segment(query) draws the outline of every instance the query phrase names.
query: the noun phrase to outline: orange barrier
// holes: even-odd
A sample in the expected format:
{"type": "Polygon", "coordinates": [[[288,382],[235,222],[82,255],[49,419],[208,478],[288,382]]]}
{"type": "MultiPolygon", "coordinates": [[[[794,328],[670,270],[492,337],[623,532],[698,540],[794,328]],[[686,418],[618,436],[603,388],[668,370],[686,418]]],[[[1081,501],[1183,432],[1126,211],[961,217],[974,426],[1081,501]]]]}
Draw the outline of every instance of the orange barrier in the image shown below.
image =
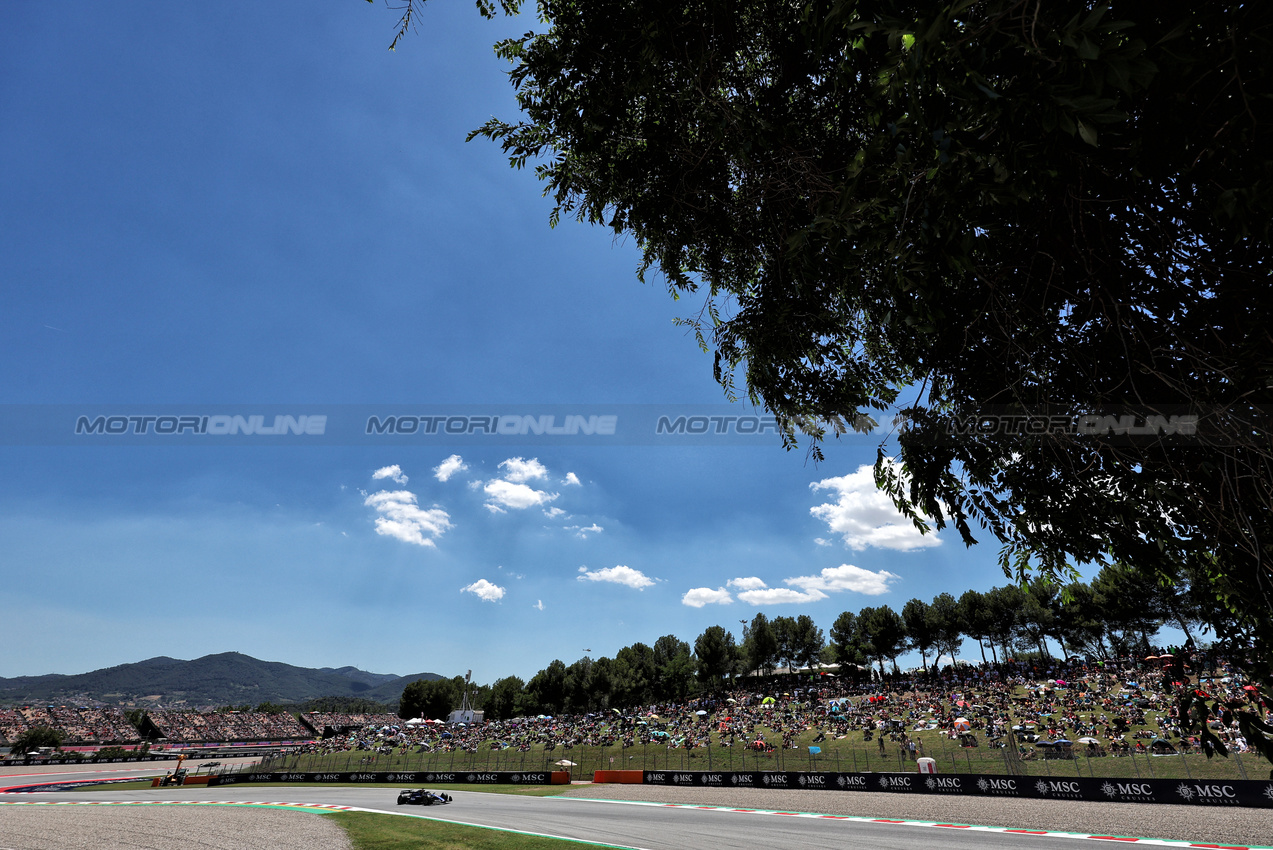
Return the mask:
{"type": "Polygon", "coordinates": [[[627,784],[642,784],[644,770],[599,770],[595,772],[593,782],[598,783],[627,784]]]}
{"type": "Polygon", "coordinates": [[[561,784],[571,784],[571,773],[568,771],[552,771],[550,777],[550,784],[556,785],[561,784]]]}

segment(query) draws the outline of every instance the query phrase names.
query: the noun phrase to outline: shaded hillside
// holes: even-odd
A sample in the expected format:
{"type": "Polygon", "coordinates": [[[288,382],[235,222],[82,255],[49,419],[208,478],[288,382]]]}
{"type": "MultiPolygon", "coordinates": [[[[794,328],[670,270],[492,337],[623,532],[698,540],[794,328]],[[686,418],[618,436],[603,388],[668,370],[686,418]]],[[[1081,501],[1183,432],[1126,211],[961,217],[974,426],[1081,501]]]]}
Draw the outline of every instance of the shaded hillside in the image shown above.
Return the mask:
{"type": "Polygon", "coordinates": [[[407,676],[371,673],[352,667],[314,669],[260,660],[240,653],[231,652],[205,656],[191,661],[159,657],[75,675],[54,674],[0,679],[0,704],[78,704],[98,702],[113,705],[148,707],[157,705],[194,707],[272,703],[296,703],[323,697],[354,697],[384,703],[397,702],[405,685],[418,679],[441,679],[438,674],[424,673],[407,676]]]}

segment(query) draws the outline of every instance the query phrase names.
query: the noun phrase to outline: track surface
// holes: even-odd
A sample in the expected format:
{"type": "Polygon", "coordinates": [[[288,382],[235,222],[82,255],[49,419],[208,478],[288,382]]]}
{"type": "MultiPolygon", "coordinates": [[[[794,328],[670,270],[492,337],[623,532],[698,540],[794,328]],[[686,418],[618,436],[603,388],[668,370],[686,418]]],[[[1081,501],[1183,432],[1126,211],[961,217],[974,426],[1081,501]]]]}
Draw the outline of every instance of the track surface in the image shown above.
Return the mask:
{"type": "MultiPolygon", "coordinates": [[[[872,821],[864,817],[808,815],[797,811],[738,811],[732,808],[608,801],[567,797],[531,798],[454,790],[455,804],[441,807],[397,807],[397,787],[226,787],[163,788],[128,791],[95,790],[75,793],[33,793],[0,796],[0,802],[49,802],[64,803],[146,801],[194,801],[320,803],[561,837],[642,850],[712,850],[726,846],[795,846],[800,848],[910,850],[917,846],[957,850],[981,850],[985,848],[1024,848],[1028,850],[1076,850],[1076,836],[1036,835],[960,826],[977,819],[974,809],[947,826],[872,821]]],[[[1152,809],[1162,823],[1183,821],[1201,832],[1208,829],[1208,815],[1249,818],[1259,836],[1267,822],[1270,838],[1259,844],[1273,844],[1273,813],[1263,810],[1210,812],[1182,807],[1141,805],[1138,810],[1152,809]]],[[[68,779],[120,778],[121,771],[83,769],[39,776],[0,775],[0,787],[68,779]]],[[[1205,846],[1235,846],[1232,838],[1202,833],[1191,839],[1205,846]]],[[[805,808],[818,808],[821,797],[835,792],[804,792],[799,799],[805,808]]],[[[619,792],[632,799],[656,789],[606,787],[607,795],[619,792]]],[[[165,773],[170,767],[158,762],[152,773],[165,773]]],[[[572,793],[587,794],[600,788],[579,788],[572,793]]],[[[911,819],[932,820],[917,810],[911,819]]],[[[1156,844],[1190,846],[1173,841],[1156,844]]]]}

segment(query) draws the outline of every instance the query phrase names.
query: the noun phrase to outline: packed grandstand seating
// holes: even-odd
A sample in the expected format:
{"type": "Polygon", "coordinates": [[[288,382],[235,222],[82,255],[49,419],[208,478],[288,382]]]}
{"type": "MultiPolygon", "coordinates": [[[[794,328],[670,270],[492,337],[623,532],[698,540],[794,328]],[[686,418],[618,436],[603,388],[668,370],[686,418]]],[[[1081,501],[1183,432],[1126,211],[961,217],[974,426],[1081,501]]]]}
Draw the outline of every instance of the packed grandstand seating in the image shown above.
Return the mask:
{"type": "Polygon", "coordinates": [[[276,714],[257,712],[204,713],[195,711],[169,710],[155,710],[147,713],[148,720],[155,728],[159,736],[171,742],[216,742],[298,740],[311,738],[313,734],[298,722],[295,716],[285,712],[276,714]]]}
{"type": "Polygon", "coordinates": [[[300,720],[310,728],[317,735],[321,735],[328,730],[335,732],[372,726],[386,726],[399,725],[401,721],[396,714],[378,714],[358,713],[350,714],[323,712],[309,712],[300,714],[300,720]]]}
{"type": "Polygon", "coordinates": [[[142,740],[138,730],[129,722],[123,710],[117,708],[49,706],[0,709],[0,741],[10,742],[27,730],[36,727],[52,727],[65,733],[64,745],[117,744],[133,744],[142,740]]]}

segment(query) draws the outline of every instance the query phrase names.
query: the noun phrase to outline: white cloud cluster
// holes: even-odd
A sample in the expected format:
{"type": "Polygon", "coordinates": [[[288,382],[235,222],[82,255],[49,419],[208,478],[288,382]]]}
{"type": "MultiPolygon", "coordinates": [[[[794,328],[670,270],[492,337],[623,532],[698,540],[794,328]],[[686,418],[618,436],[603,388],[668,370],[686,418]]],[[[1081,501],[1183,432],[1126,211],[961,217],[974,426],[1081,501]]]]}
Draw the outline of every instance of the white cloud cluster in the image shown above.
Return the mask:
{"type": "Polygon", "coordinates": [[[443,509],[436,507],[425,509],[418,507],[416,494],[406,491],[379,491],[366,496],[364,505],[372,508],[380,514],[375,521],[376,533],[420,546],[435,548],[435,540],[452,527],[449,514],[443,509]]]}
{"type": "Polygon", "coordinates": [[[723,587],[714,590],[707,587],[689,589],[682,597],[682,604],[696,608],[701,608],[709,604],[732,604],[734,600],[731,594],[723,587]]]}
{"type": "Polygon", "coordinates": [[[402,471],[399,465],[395,464],[389,466],[383,467],[373,472],[372,477],[373,480],[380,480],[388,478],[401,485],[406,485],[409,479],[402,471]]]}
{"type": "Polygon", "coordinates": [[[494,513],[504,513],[507,509],[522,510],[539,505],[543,505],[556,499],[558,494],[537,490],[525,484],[512,482],[500,478],[485,483],[483,489],[487,496],[486,508],[494,513]]]}
{"type": "Polygon", "coordinates": [[[568,486],[581,486],[581,481],[574,472],[568,472],[565,478],[561,483],[568,486]]]}
{"type": "Polygon", "coordinates": [[[605,529],[594,522],[592,525],[584,527],[576,526],[565,526],[565,530],[573,531],[578,538],[586,539],[589,533],[600,533],[605,529]]]}
{"type": "Polygon", "coordinates": [[[814,602],[828,598],[828,593],[848,591],[871,595],[878,595],[888,592],[890,583],[899,577],[887,571],[873,572],[853,565],[845,564],[838,567],[823,569],[817,576],[800,576],[784,579],[785,588],[771,588],[759,577],[737,577],[729,580],[725,586],[714,590],[708,587],[693,588],[683,595],[682,604],[699,609],[709,604],[731,604],[734,600],[731,590],[737,593],[737,599],[755,606],[814,602]]]}
{"type": "Polygon", "coordinates": [[[460,455],[454,454],[448,457],[440,464],[432,470],[436,479],[440,482],[444,483],[457,473],[468,470],[468,465],[464,463],[460,455]]]}
{"type": "Polygon", "coordinates": [[[500,600],[505,594],[505,588],[499,586],[492,583],[485,579],[481,579],[471,584],[461,588],[461,592],[470,592],[477,596],[484,601],[493,602],[500,600]]]}
{"type": "Polygon", "coordinates": [[[832,592],[847,591],[870,595],[881,595],[888,592],[890,582],[897,580],[899,576],[885,570],[874,572],[847,563],[833,568],[825,568],[816,576],[806,576],[784,579],[785,583],[808,592],[832,592]]]}
{"type": "Polygon", "coordinates": [[[493,513],[504,513],[507,509],[521,510],[546,504],[558,498],[558,494],[535,489],[525,482],[547,477],[547,468],[535,458],[527,460],[520,457],[506,459],[499,464],[503,477],[486,482],[482,487],[487,497],[485,507],[493,513]]]}
{"type": "MultiPolygon", "coordinates": [[[[827,598],[826,594],[816,588],[805,590],[794,590],[790,588],[770,588],[755,578],[746,580],[750,583],[747,588],[738,593],[738,599],[749,604],[756,606],[795,603],[806,603],[818,601],[827,598]],[[758,581],[760,586],[754,585],[758,581]]],[[[735,586],[735,581],[730,581],[729,586],[735,586]]],[[[787,579],[788,584],[793,580],[787,579]]]]}
{"type": "Polygon", "coordinates": [[[637,589],[643,589],[656,583],[640,571],[623,565],[618,565],[613,567],[592,571],[581,565],[577,579],[581,581],[589,581],[614,583],[637,589]]]}
{"type": "Polygon", "coordinates": [[[523,483],[527,481],[547,477],[547,468],[535,458],[528,460],[518,457],[514,457],[501,462],[498,466],[503,471],[503,476],[505,480],[516,483],[523,483]]]}
{"type": "Polygon", "coordinates": [[[841,536],[846,546],[856,551],[871,547],[903,551],[938,546],[942,541],[934,534],[921,534],[907,518],[899,513],[889,498],[876,487],[872,465],[862,465],[855,472],[844,476],[826,479],[809,485],[813,491],[830,490],[836,494],[836,500],[813,507],[810,511],[815,518],[825,521],[831,531],[841,536]]]}

